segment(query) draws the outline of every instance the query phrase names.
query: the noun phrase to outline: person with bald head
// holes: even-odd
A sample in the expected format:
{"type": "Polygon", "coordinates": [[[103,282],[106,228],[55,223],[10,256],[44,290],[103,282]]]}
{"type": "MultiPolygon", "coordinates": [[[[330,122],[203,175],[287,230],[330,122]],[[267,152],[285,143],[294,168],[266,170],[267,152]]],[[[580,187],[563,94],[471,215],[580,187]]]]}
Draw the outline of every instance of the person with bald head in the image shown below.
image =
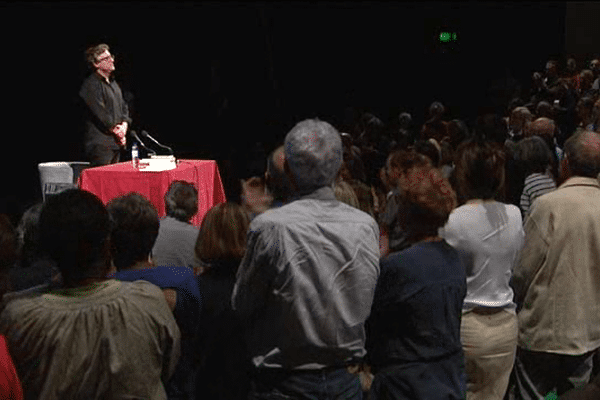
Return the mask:
{"type": "Polygon", "coordinates": [[[558,167],[563,157],[563,150],[558,147],[555,140],[558,130],[556,123],[552,119],[545,117],[540,117],[531,123],[531,124],[528,128],[527,137],[538,136],[544,140],[550,149],[552,154],[551,170],[555,179],[559,178],[558,167]]]}
{"type": "Polygon", "coordinates": [[[267,211],[255,217],[250,226],[246,252],[239,267],[232,297],[232,306],[245,327],[248,349],[253,365],[251,399],[336,398],[354,400],[363,399],[360,381],[353,368],[366,356],[364,324],[370,312],[379,272],[379,229],[375,220],[364,212],[335,199],[333,185],[342,163],[342,140],[336,129],[328,123],[318,120],[305,120],[293,127],[284,140],[284,170],[289,179],[293,194],[287,204],[267,211]]]}
{"type": "Polygon", "coordinates": [[[574,387],[580,387],[588,382],[592,371],[592,360],[594,352],[600,348],[600,291],[600,185],[597,177],[600,172],[600,133],[580,130],[565,141],[565,156],[561,163],[561,175],[563,182],[557,189],[536,199],[525,223],[525,243],[513,275],[513,285],[517,302],[522,307],[518,315],[519,321],[518,353],[515,366],[516,386],[515,391],[516,399],[542,399],[550,392],[556,390],[559,395],[574,387]]]}

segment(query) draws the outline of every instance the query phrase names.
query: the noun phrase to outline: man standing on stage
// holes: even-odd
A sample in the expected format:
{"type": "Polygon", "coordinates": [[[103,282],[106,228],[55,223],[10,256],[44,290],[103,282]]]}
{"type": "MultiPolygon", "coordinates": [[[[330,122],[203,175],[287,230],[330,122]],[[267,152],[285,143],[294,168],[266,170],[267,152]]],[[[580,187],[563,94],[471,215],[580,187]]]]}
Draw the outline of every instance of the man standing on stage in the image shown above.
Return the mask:
{"type": "Polygon", "coordinates": [[[79,93],[85,104],[87,109],[84,143],[84,149],[86,157],[90,162],[92,166],[111,164],[119,161],[120,149],[126,146],[126,135],[128,127],[131,122],[127,104],[124,99],[119,85],[110,77],[115,69],[114,57],[109,51],[108,45],[101,44],[87,49],[85,54],[88,64],[94,71],[83,83],[79,93]]]}

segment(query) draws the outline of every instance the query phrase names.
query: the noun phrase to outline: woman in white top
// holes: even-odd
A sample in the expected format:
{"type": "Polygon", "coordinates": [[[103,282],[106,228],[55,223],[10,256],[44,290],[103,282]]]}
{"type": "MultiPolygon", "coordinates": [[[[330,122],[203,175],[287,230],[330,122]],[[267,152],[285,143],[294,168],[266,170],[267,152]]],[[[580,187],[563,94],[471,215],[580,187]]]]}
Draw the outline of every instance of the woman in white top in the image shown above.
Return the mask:
{"type": "Polygon", "coordinates": [[[495,200],[503,189],[505,177],[504,165],[505,159],[502,149],[488,143],[468,142],[458,147],[456,157],[456,186],[466,203],[452,212],[446,225],[440,233],[445,240],[459,251],[465,265],[467,276],[467,295],[464,302],[461,326],[461,339],[465,355],[467,374],[467,399],[500,400],[504,398],[515,357],[517,338],[517,320],[513,298],[513,291],[509,284],[513,268],[524,240],[521,213],[518,207],[502,203],[495,200]]]}

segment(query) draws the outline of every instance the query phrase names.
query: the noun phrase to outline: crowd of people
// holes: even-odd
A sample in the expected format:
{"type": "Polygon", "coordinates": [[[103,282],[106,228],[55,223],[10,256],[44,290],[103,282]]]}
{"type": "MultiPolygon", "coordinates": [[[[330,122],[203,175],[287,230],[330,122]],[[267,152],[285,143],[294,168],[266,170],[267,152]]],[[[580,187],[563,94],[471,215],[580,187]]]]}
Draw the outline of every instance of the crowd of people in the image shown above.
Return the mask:
{"type": "Polygon", "coordinates": [[[345,132],[318,118],[298,122],[267,157],[263,173],[238,181],[239,200],[214,205],[197,228],[189,222],[197,212],[198,191],[190,182],[174,181],[164,197],[166,217],[160,218],[154,206],[141,194],[129,193],[104,204],[93,194],[77,189],[66,190],[29,209],[15,229],[7,218],[0,218],[0,345],[2,398],[51,399],[479,399],[597,399],[600,392],[600,327],[600,60],[592,60],[589,70],[578,71],[572,59],[561,74],[556,61],[549,61],[543,73],[534,73],[531,94],[511,100],[504,115],[481,115],[471,128],[461,119],[446,121],[444,104],[433,102],[428,120],[415,130],[410,113],[401,113],[395,123],[386,125],[373,114],[364,114],[345,132]]]}

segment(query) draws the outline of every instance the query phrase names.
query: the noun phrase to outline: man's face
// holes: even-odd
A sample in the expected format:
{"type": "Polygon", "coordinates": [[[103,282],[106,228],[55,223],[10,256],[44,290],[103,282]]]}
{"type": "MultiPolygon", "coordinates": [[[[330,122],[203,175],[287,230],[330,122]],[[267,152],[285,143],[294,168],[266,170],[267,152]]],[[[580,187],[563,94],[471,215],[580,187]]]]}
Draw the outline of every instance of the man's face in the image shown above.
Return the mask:
{"type": "Polygon", "coordinates": [[[94,65],[98,71],[101,71],[105,73],[110,73],[115,70],[114,61],[114,56],[110,54],[109,50],[106,50],[98,56],[94,65]]]}

